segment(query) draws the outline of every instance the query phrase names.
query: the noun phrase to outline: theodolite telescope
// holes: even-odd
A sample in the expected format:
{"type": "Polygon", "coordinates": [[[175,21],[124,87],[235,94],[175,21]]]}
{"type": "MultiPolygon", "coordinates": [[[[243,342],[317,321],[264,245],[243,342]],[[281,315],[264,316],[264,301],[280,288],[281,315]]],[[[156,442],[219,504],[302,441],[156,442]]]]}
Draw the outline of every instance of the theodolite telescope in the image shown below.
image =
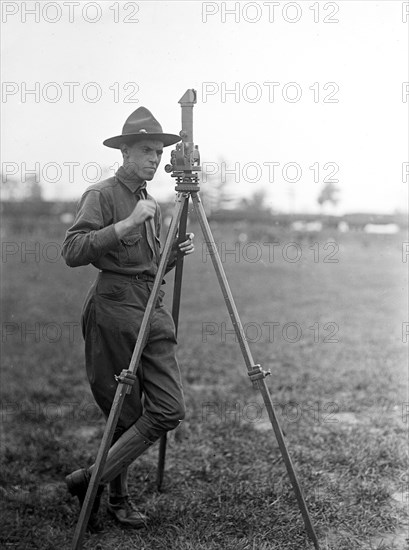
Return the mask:
{"type": "Polygon", "coordinates": [[[198,146],[194,145],[193,136],[193,107],[197,102],[196,91],[192,89],[188,89],[179,101],[182,112],[182,129],[179,134],[182,139],[171,153],[170,164],[165,165],[165,171],[172,174],[170,175],[176,179],[177,183],[198,183],[198,176],[197,172],[201,171],[200,162],[200,156],[198,146]]]}

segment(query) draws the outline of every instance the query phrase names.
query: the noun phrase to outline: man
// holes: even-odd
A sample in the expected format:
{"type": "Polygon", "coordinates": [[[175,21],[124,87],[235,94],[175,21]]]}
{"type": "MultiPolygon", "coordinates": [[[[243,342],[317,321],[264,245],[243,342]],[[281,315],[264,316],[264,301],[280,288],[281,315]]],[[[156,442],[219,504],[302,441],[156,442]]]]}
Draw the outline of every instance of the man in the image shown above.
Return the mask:
{"type": "MultiPolygon", "coordinates": [[[[121,135],[105,140],[103,145],[122,150],[123,164],[114,176],[88,188],[81,199],[74,224],[67,232],[62,251],[66,263],[71,267],[92,264],[99,270],[97,279],[91,288],[84,303],[81,320],[85,345],[86,371],[94,398],[107,418],[117,387],[115,376],[128,367],[160,259],[160,246],[161,214],[158,205],[146,190],[146,182],[152,180],[160,162],[164,147],[172,145],[181,140],[178,135],[163,133],[161,125],[145,107],[139,107],[126,121],[121,135]]],[[[148,339],[143,351],[136,381],[130,394],[126,396],[102,476],[100,485],[88,526],[92,530],[100,530],[97,513],[104,484],[109,483],[109,498],[108,509],[119,523],[139,528],[146,524],[147,519],[129,499],[127,483],[127,467],[163,434],[177,427],[184,417],[184,402],[179,369],[175,356],[175,328],[171,315],[162,303],[163,291],[161,291],[150,325],[148,339]]],[[[66,477],[68,489],[83,504],[93,467],[77,470],[66,477]]],[[[192,233],[179,247],[182,253],[191,254],[194,250],[192,233]]],[[[167,269],[171,269],[176,261],[177,247],[175,242],[167,269]]]]}

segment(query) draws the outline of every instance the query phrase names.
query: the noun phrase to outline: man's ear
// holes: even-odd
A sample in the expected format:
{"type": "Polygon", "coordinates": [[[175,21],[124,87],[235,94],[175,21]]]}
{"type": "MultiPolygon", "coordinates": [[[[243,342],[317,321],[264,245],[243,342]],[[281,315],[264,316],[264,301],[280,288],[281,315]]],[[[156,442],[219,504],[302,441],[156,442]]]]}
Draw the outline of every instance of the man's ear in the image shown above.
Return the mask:
{"type": "Polygon", "coordinates": [[[129,148],[127,144],[121,144],[120,148],[122,153],[123,159],[124,161],[128,160],[129,156],[129,148]]]}

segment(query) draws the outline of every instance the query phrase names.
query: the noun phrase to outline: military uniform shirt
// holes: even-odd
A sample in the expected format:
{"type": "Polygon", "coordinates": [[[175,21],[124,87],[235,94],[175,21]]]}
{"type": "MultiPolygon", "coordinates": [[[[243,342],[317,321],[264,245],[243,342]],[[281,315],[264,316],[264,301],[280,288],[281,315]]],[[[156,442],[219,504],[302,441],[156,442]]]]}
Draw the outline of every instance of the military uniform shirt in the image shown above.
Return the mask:
{"type": "MultiPolygon", "coordinates": [[[[128,217],[132,212],[140,199],[146,199],[155,200],[146,192],[146,182],[139,184],[128,175],[124,167],[120,167],[114,176],[89,187],[83,195],[79,203],[76,217],[73,225],[67,232],[63,245],[62,254],[67,264],[72,267],[90,264],[101,270],[127,274],[143,274],[155,276],[160,258],[161,213],[157,203],[154,217],[137,226],[132,233],[127,235],[120,240],[115,230],[114,224],[128,217]]],[[[169,270],[176,261],[176,251],[174,247],[168,266],[169,270]]]]}

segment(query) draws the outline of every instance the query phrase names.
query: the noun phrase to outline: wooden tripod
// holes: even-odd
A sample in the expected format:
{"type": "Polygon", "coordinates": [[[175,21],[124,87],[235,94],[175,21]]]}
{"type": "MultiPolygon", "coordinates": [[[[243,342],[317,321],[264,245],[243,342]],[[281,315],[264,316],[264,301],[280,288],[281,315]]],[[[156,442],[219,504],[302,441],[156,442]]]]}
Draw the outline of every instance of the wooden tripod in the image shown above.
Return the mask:
{"type": "MultiPolygon", "coordinates": [[[[184,240],[189,199],[191,198],[195,213],[199,222],[236,335],[240,346],[250,380],[260,391],[286,467],[304,522],[306,530],[316,550],[319,550],[319,545],[296,473],[290,457],[265,379],[270,372],[264,371],[259,365],[255,364],[245,337],[243,328],[213,236],[200,198],[197,171],[200,171],[198,150],[193,143],[193,106],[196,102],[196,92],[188,89],[179,102],[182,108],[182,141],[172,153],[171,164],[164,168],[177,180],[176,189],[177,193],[175,210],[169,229],[153,286],[144,315],[128,370],[123,371],[118,378],[118,385],[94,467],[91,478],[75,531],[72,548],[78,550],[82,548],[82,541],[102,474],[114,432],[126,394],[130,392],[146,341],[148,329],[174,242],[178,233],[179,241],[184,240]]],[[[179,257],[176,269],[172,312],[176,327],[178,322],[183,266],[183,257],[179,257]]],[[[162,437],[160,445],[157,482],[158,488],[161,486],[165,462],[166,438],[162,437]]]]}

